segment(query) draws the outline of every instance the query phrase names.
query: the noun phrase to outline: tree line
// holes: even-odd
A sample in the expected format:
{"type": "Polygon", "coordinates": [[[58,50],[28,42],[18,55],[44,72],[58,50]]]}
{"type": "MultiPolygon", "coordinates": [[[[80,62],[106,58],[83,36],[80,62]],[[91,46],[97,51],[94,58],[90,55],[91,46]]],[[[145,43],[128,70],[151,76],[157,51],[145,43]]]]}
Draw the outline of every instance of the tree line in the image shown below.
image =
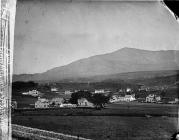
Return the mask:
{"type": "Polygon", "coordinates": [[[90,102],[93,103],[96,108],[104,108],[105,104],[109,102],[110,96],[111,95],[96,94],[92,94],[91,92],[87,91],[80,91],[72,93],[70,100],[71,103],[74,104],[78,104],[78,99],[85,98],[90,102]]]}

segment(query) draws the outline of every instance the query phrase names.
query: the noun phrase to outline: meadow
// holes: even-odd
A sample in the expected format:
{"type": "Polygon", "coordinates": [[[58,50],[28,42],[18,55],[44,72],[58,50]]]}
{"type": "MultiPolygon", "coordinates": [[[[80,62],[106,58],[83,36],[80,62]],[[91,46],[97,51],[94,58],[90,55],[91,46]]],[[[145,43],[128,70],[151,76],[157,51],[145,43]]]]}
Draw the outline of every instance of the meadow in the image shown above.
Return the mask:
{"type": "Polygon", "coordinates": [[[161,140],[165,140],[169,139],[172,134],[176,132],[177,117],[170,117],[166,114],[177,114],[177,105],[153,104],[125,103],[113,104],[108,105],[105,109],[100,110],[90,109],[53,109],[33,111],[23,111],[22,114],[16,113],[12,115],[12,123],[47,130],[63,133],[65,134],[78,135],[82,137],[89,138],[96,140],[161,140]],[[146,117],[149,113],[152,117],[146,117]],[[65,114],[68,112],[71,114],[65,114]],[[159,115],[153,115],[157,113],[159,115]]]}
{"type": "Polygon", "coordinates": [[[106,139],[115,140],[119,139],[123,140],[127,139],[136,140],[140,140],[150,139],[152,140],[167,139],[175,132],[176,128],[175,124],[176,122],[176,118],[168,118],[156,117],[152,118],[138,117],[132,117],[110,116],[37,116],[25,116],[27,117],[22,116],[18,116],[13,119],[13,123],[15,123],[36,128],[58,132],[66,134],[77,135],[87,138],[89,138],[97,140],[108,140],[106,139]]]}

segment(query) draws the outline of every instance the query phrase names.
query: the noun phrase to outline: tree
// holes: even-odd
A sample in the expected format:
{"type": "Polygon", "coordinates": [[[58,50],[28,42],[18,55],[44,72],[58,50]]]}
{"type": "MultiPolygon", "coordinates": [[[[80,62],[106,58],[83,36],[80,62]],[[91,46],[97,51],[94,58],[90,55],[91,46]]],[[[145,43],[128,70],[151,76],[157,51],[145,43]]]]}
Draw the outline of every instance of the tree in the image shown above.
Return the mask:
{"type": "Polygon", "coordinates": [[[55,102],[52,102],[50,105],[51,107],[55,107],[55,102]]]}
{"type": "Polygon", "coordinates": [[[44,85],[39,85],[38,88],[38,90],[42,92],[46,92],[51,90],[51,87],[47,84],[42,84],[44,85]]]}
{"type": "Polygon", "coordinates": [[[162,91],[160,95],[163,97],[167,96],[166,95],[166,92],[164,91],[162,91]]]}
{"type": "Polygon", "coordinates": [[[73,104],[77,104],[78,103],[78,99],[82,98],[86,98],[87,100],[91,101],[92,94],[90,93],[92,92],[86,91],[80,91],[72,93],[70,100],[71,103],[73,104]]]}
{"type": "Polygon", "coordinates": [[[38,85],[39,84],[32,81],[25,82],[21,81],[15,81],[17,82],[13,82],[12,85],[12,95],[15,96],[21,96],[22,91],[23,92],[26,92],[30,90],[37,89],[38,85]]]}
{"type": "Polygon", "coordinates": [[[104,104],[105,106],[106,102],[107,104],[110,98],[110,95],[106,96],[102,94],[96,94],[92,95],[91,92],[87,91],[77,91],[79,92],[72,93],[70,100],[70,101],[72,104],[76,104],[78,103],[78,99],[82,98],[86,98],[86,99],[94,104],[96,108],[104,108],[104,104]]]}
{"type": "Polygon", "coordinates": [[[38,87],[38,83],[36,83],[32,81],[25,82],[21,81],[16,81],[18,82],[14,82],[13,81],[12,86],[13,91],[20,91],[33,89],[38,87]]]}
{"type": "Polygon", "coordinates": [[[91,100],[93,104],[94,104],[96,108],[103,108],[106,103],[108,103],[108,102],[110,98],[110,96],[106,96],[102,94],[95,94],[92,96],[92,100],[91,100]]]}

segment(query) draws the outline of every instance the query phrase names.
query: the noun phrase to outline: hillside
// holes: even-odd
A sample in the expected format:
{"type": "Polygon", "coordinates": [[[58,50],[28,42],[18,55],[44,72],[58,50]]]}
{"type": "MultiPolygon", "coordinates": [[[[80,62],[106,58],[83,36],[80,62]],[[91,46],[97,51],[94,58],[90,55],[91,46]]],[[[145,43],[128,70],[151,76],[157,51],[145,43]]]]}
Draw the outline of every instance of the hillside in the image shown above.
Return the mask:
{"type": "Polygon", "coordinates": [[[117,51],[111,53],[93,56],[91,57],[82,59],[69,64],[64,66],[59,67],[49,70],[46,72],[38,74],[32,74],[14,75],[13,77],[13,81],[27,81],[31,80],[36,81],[58,81],[66,79],[73,79],[84,78],[95,77],[101,75],[105,76],[109,75],[113,75],[123,73],[125,73],[143,71],[150,71],[179,70],[179,51],[170,50],[166,51],[152,51],[142,50],[131,48],[124,48],[117,51]]]}

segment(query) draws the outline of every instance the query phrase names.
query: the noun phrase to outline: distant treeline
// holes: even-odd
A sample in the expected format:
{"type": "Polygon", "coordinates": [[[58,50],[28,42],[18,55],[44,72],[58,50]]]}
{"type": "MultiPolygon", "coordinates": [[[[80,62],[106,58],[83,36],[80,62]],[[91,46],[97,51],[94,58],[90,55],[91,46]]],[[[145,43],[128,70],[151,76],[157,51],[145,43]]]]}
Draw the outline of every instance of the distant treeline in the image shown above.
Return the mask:
{"type": "Polygon", "coordinates": [[[13,91],[25,91],[30,89],[34,89],[49,91],[51,87],[56,87],[60,90],[62,91],[67,90],[87,90],[104,89],[108,89],[116,91],[122,88],[130,87],[132,88],[136,88],[136,85],[132,84],[130,84],[122,82],[114,81],[116,82],[110,81],[112,82],[104,82],[86,83],[69,83],[71,82],[65,83],[36,83],[32,81],[27,82],[17,81],[19,82],[14,82],[12,83],[12,87],[13,91]]]}
{"type": "Polygon", "coordinates": [[[169,85],[173,85],[177,83],[178,81],[179,83],[179,74],[175,74],[177,75],[163,76],[159,76],[150,78],[146,78],[132,79],[126,80],[126,82],[133,83],[141,83],[147,86],[156,86],[169,85]]]}
{"type": "Polygon", "coordinates": [[[26,82],[20,81],[16,81],[18,82],[13,82],[12,85],[12,90],[15,91],[19,91],[24,90],[25,91],[31,89],[37,88],[38,87],[38,83],[33,82],[33,81],[26,82]]]}
{"type": "Polygon", "coordinates": [[[20,81],[14,82],[12,83],[12,87],[13,95],[17,93],[18,92],[23,92],[28,91],[34,89],[36,89],[42,92],[50,92],[51,87],[56,87],[60,90],[58,91],[73,90],[86,90],[93,91],[96,89],[108,89],[114,92],[118,91],[120,89],[124,89],[128,87],[132,88],[135,91],[133,92],[138,91],[139,87],[139,83],[148,86],[162,86],[166,85],[170,87],[169,89],[165,91],[167,93],[166,96],[174,96],[176,97],[179,92],[177,88],[173,89],[172,87],[177,86],[178,86],[179,76],[177,73],[176,75],[164,76],[155,77],[149,78],[133,79],[129,79],[125,81],[123,80],[108,80],[101,82],[88,82],[84,83],[72,82],[57,82],[41,83],[37,83],[33,81],[26,82],[20,81]]]}
{"type": "Polygon", "coordinates": [[[35,89],[42,92],[45,91],[50,91],[51,87],[47,84],[42,84],[36,83],[33,81],[24,82],[22,81],[16,81],[18,82],[13,82],[12,85],[12,95],[21,95],[21,92],[28,92],[29,90],[33,90],[35,89]]]}
{"type": "Polygon", "coordinates": [[[124,88],[128,87],[135,88],[136,86],[135,84],[131,84],[123,82],[113,81],[107,81],[105,82],[100,82],[84,83],[74,83],[76,82],[72,83],[56,83],[56,85],[59,89],[60,90],[76,90],[74,89],[83,90],[87,90],[94,91],[96,89],[109,89],[113,91],[117,91],[122,88],[126,89],[124,88]]]}

